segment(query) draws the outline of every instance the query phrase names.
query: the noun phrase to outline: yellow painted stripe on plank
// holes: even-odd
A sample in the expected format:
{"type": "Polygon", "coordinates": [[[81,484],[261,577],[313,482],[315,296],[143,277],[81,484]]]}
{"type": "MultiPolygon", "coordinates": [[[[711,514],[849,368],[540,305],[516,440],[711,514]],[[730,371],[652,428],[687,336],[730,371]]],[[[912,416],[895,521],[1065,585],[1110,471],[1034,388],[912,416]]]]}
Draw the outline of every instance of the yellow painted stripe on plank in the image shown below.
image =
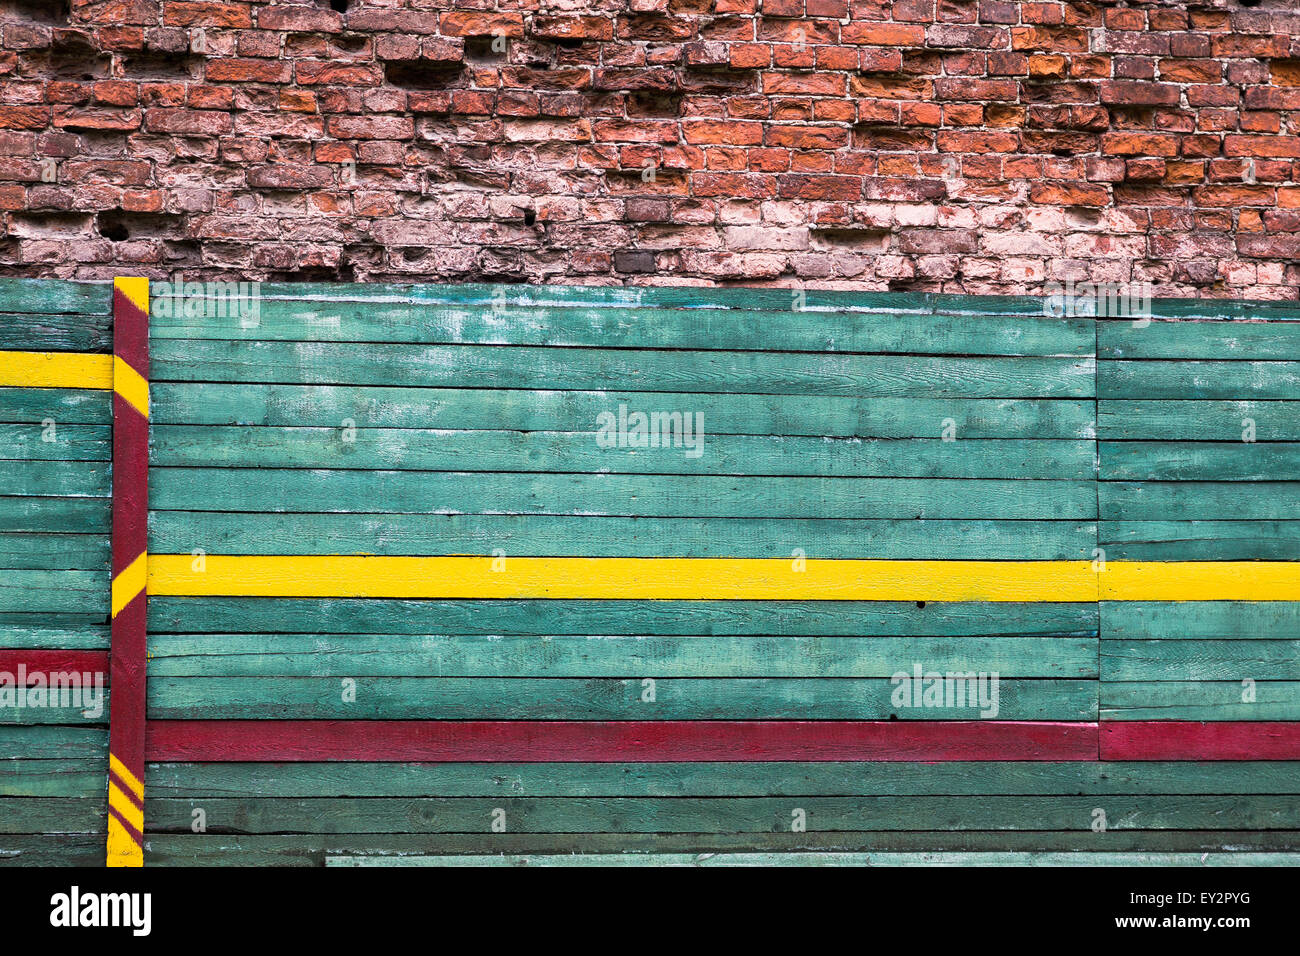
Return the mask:
{"type": "Polygon", "coordinates": [[[0,387],[112,389],[114,382],[112,355],[66,352],[0,351],[0,387]]]}
{"type": "Polygon", "coordinates": [[[141,553],[132,563],[112,580],[111,605],[112,616],[116,617],[148,584],[148,551],[141,553]]]}
{"type": "Polygon", "coordinates": [[[133,367],[118,356],[113,356],[114,379],[113,384],[114,391],[140,412],[145,418],[149,418],[149,388],[147,380],[133,367]]]}
{"type": "Polygon", "coordinates": [[[146,313],[149,309],[149,279],[141,277],[116,277],[114,281],[114,288],[121,293],[137,308],[146,313]]]}
{"type": "Polygon", "coordinates": [[[142,847],[113,815],[109,813],[107,829],[107,846],[106,865],[110,867],[143,867],[142,847]]]}
{"type": "Polygon", "coordinates": [[[138,806],[122,791],[118,788],[114,782],[110,781],[108,791],[109,804],[127,823],[143,834],[144,822],[144,816],[142,808],[138,806]]]}
{"type": "Polygon", "coordinates": [[[206,556],[199,572],[191,555],[152,555],[149,562],[149,594],[172,596],[358,597],[415,598],[536,598],[686,600],[904,600],[1033,602],[1038,601],[1096,601],[1097,581],[1090,562],[1050,561],[1001,562],[973,561],[811,560],[801,563],[786,559],[508,557],[503,560],[478,556],[412,557],[366,556],[206,556]]]}
{"type": "Polygon", "coordinates": [[[118,777],[132,790],[138,799],[143,800],[144,790],[143,783],[111,752],[109,756],[110,770],[118,777]]]}
{"type": "Polygon", "coordinates": [[[1300,562],[1239,561],[1235,562],[1125,562],[1109,563],[1105,572],[1100,575],[1100,600],[1189,601],[1197,600],[1278,601],[1300,601],[1300,562]]]}

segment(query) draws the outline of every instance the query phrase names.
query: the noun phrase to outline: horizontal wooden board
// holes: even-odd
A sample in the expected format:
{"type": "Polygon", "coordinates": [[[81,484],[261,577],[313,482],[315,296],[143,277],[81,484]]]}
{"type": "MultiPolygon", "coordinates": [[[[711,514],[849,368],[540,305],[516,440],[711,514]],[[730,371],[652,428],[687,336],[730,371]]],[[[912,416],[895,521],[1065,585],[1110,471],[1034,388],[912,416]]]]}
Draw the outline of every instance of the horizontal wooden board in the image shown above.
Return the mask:
{"type": "Polygon", "coordinates": [[[110,493],[110,468],[108,462],[94,461],[12,461],[0,460],[0,495],[70,497],[108,497],[110,493]]]}
{"type": "Polygon", "coordinates": [[[1282,640],[1300,640],[1300,602],[1191,601],[1181,602],[1118,602],[1102,601],[1100,611],[1104,638],[1117,640],[1168,639],[1212,640],[1268,638],[1282,640]]]}
{"type": "Polygon", "coordinates": [[[69,834],[105,832],[107,808],[107,791],[94,797],[85,797],[32,799],[20,797],[0,797],[0,834],[69,834]]]}
{"type": "Polygon", "coordinates": [[[96,763],[85,760],[55,759],[20,759],[0,760],[0,797],[26,797],[30,798],[96,796],[107,787],[107,763],[96,763]]]}
{"type": "Polygon", "coordinates": [[[0,726],[0,762],[19,758],[49,760],[77,760],[93,765],[106,764],[108,733],[105,727],[35,726],[0,726]]]}
{"type": "Polygon", "coordinates": [[[1300,640],[1265,639],[1262,634],[1259,639],[1108,640],[1101,641],[1101,677],[1103,681],[1201,680],[1205,681],[1226,680],[1240,682],[1246,678],[1262,681],[1300,681],[1300,640]]]}
{"type": "Polygon", "coordinates": [[[1095,523],[1039,520],[837,519],[632,518],[567,515],[452,515],[280,514],[156,511],[149,516],[149,548],[152,553],[191,553],[196,550],[231,554],[304,555],[325,553],[399,555],[491,554],[498,550],[516,556],[731,557],[794,556],[797,550],[816,558],[1089,560],[1097,539],[1095,523]]]}
{"type": "Polygon", "coordinates": [[[444,677],[891,677],[921,663],[927,671],[975,671],[1011,677],[1097,677],[1096,640],[1087,638],[972,637],[948,638],[748,636],[693,636],[361,635],[166,634],[150,633],[150,677],[221,676],[328,676],[353,677],[421,675],[444,677]]]}
{"type": "Polygon", "coordinates": [[[43,626],[22,626],[3,623],[0,627],[0,647],[9,648],[80,649],[107,649],[109,645],[109,629],[107,625],[94,625],[75,628],[63,628],[43,626]]]}
{"type": "Polygon", "coordinates": [[[1094,680],[999,679],[996,703],[990,707],[968,696],[964,706],[897,707],[891,699],[898,685],[886,678],[738,678],[654,678],[655,700],[645,702],[646,679],[590,679],[485,677],[459,678],[419,677],[150,677],[148,685],[149,720],[285,720],[590,721],[849,720],[941,721],[990,719],[1036,721],[1091,721],[1097,716],[1097,686],[1094,680]]]}
{"type": "Polygon", "coordinates": [[[1166,720],[1162,721],[1112,721],[1101,725],[1101,758],[1107,760],[1293,760],[1300,758],[1300,722],[1236,721],[1202,722],[1166,720]]]}
{"type": "Polygon", "coordinates": [[[0,569],[51,570],[69,569],[74,570],[108,570],[110,558],[110,543],[107,535],[68,533],[0,533],[0,569]]]}
{"type": "Polygon", "coordinates": [[[1300,721],[1300,682],[1258,680],[1251,689],[1254,699],[1246,703],[1242,678],[1214,681],[1201,679],[1191,680],[1165,677],[1143,682],[1121,681],[1104,681],[1101,686],[1102,720],[1156,721],[1300,721]]]}
{"type": "MultiPolygon", "coordinates": [[[[567,514],[676,517],[921,518],[1045,519],[1075,520],[1096,518],[1097,494],[1092,481],[976,479],[832,478],[594,475],[274,469],[152,468],[149,503],[154,510],[245,511],[250,512],[567,514]]],[[[53,493],[106,491],[106,473],[94,471],[94,463],[0,463],[0,493],[39,493],[22,489],[54,489],[53,493]],[[65,465],[78,465],[81,476],[65,465]]]]}
{"type": "Polygon", "coordinates": [[[1104,521],[1100,523],[1100,542],[1110,559],[1125,561],[1177,561],[1200,560],[1218,561],[1263,560],[1277,561],[1300,560],[1300,521],[1262,521],[1167,520],[1163,521],[1104,521]]]}
{"type": "Polygon", "coordinates": [[[58,279],[36,279],[0,278],[0,312],[35,314],[53,313],[58,314],[109,315],[112,309],[112,284],[107,282],[77,282],[58,279]]]}
{"type": "MultiPolygon", "coordinates": [[[[151,432],[151,465],[161,467],[290,468],[475,472],[538,472],[691,475],[745,475],[920,478],[1092,479],[1096,447],[1092,442],[1049,440],[840,439],[798,436],[713,435],[693,418],[687,435],[680,415],[671,431],[655,433],[656,448],[607,447],[614,439],[592,431],[570,432],[458,431],[420,429],[271,427],[267,426],[154,426],[151,432]]],[[[0,425],[0,456],[19,458],[96,457],[105,453],[108,443],[95,444],[96,434],[74,431],[56,445],[42,442],[38,428],[16,426],[12,436],[0,425]]]]}
{"type": "Polygon", "coordinates": [[[1300,360],[1300,321],[1232,321],[1222,322],[1154,321],[1147,325],[1138,326],[1131,322],[1097,321],[1097,350],[1099,358],[1132,359],[1191,359],[1300,360]]]}
{"type": "Polygon", "coordinates": [[[0,424],[0,459],[63,461],[110,461],[112,454],[111,426],[106,425],[59,425],[55,419],[46,419],[41,422],[29,424],[0,424]]]}
{"type": "Polygon", "coordinates": [[[871,866],[876,867],[1027,867],[1102,867],[1229,867],[1300,866],[1300,853],[1245,852],[1241,853],[1058,852],[866,852],[858,853],[824,851],[818,852],[694,853],[670,854],[633,853],[575,854],[400,856],[366,855],[326,856],[326,867],[456,866],[467,867],[763,867],[871,866]]]}
{"type": "Polygon", "coordinates": [[[106,353],[112,351],[111,320],[108,314],[64,313],[30,313],[14,311],[15,303],[0,300],[0,347],[10,350],[47,351],[63,351],[93,353],[106,353]]]}
{"type": "Polygon", "coordinates": [[[378,344],[161,340],[151,350],[151,372],[158,381],[176,381],[568,389],[630,388],[640,391],[744,392],[770,394],[995,398],[1093,397],[1094,361],[1090,358],[1017,358],[841,355],[763,352],[689,352],[512,346],[433,346],[378,344]]]}
{"type": "Polygon", "coordinates": [[[1102,441],[1099,448],[1101,481],[1297,481],[1296,491],[1300,493],[1300,443],[1278,442],[1208,442],[1204,441],[1114,442],[1102,441]]]}
{"type": "Polygon", "coordinates": [[[112,422],[112,399],[109,391],[94,389],[60,389],[0,387],[0,422],[15,424],[39,424],[50,418],[60,425],[106,425],[112,422]]]}
{"type": "Polygon", "coordinates": [[[110,580],[108,570],[9,570],[0,575],[0,612],[12,611],[33,614],[66,612],[96,614],[108,614],[110,580]]]}
{"type": "Polygon", "coordinates": [[[703,416],[709,434],[794,435],[822,437],[941,438],[948,418],[958,439],[1085,439],[1094,437],[1095,405],[1088,399],[984,399],[913,397],[908,398],[683,392],[640,392],[624,390],[624,382],[609,390],[548,390],[153,382],[154,424],[239,425],[340,428],[346,419],[362,427],[571,431],[589,428],[602,412],[616,412],[620,405],[646,410],[691,410],[703,416]]]}
{"type": "Polygon", "coordinates": [[[110,502],[108,498],[30,497],[13,495],[0,497],[0,531],[9,532],[105,534],[110,530],[110,502]]]}
{"type": "Polygon", "coordinates": [[[421,634],[437,633],[547,635],[556,633],[579,635],[640,634],[663,635],[964,636],[1087,636],[1097,634],[1098,610],[1096,603],[884,602],[794,602],[559,600],[443,600],[194,598],[150,596],[150,629],[161,632],[226,633],[421,634]]]}
{"type": "Polygon", "coordinates": [[[1300,401],[1272,400],[1268,401],[1114,400],[1104,398],[1097,403],[1098,433],[1104,440],[1243,441],[1252,425],[1256,441],[1300,441],[1300,401]]]}
{"type": "Polygon", "coordinates": [[[1261,481],[1244,488],[1240,483],[1227,481],[1147,482],[1116,482],[1100,482],[1096,487],[1102,520],[1167,520],[1174,516],[1185,521],[1208,520],[1237,520],[1268,521],[1300,519],[1300,485],[1291,482],[1261,481]]]}
{"type": "Polygon", "coordinates": [[[1249,400],[1280,399],[1293,400],[1300,391],[1300,362],[1290,361],[1102,360],[1096,364],[1096,393],[1109,399],[1172,399],[1249,400]]]}

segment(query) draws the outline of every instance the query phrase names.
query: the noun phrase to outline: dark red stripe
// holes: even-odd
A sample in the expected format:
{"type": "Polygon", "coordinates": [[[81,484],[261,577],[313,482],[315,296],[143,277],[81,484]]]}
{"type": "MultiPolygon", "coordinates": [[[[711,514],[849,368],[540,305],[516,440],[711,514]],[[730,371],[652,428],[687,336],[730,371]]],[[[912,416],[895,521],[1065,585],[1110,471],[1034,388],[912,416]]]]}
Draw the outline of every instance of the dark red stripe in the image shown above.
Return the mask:
{"type": "Polygon", "coordinates": [[[123,826],[134,841],[139,845],[143,845],[143,834],[138,830],[129,822],[114,808],[111,805],[108,809],[110,814],[123,826]]]}
{"type": "Polygon", "coordinates": [[[1300,760],[1300,722],[1255,722],[1109,721],[1101,724],[1101,757],[1105,760],[1207,760],[1300,760]]]}
{"type": "Polygon", "coordinates": [[[150,721],[147,730],[147,759],[163,761],[413,761],[439,762],[794,761],[1096,760],[1098,744],[1096,723],[873,721],[465,721],[150,721]]]}
{"type": "Polygon", "coordinates": [[[82,673],[103,674],[107,681],[108,661],[108,651],[65,649],[0,649],[0,672],[16,675],[20,667],[24,665],[29,676],[35,672],[48,673],[61,671],[82,673]]]}

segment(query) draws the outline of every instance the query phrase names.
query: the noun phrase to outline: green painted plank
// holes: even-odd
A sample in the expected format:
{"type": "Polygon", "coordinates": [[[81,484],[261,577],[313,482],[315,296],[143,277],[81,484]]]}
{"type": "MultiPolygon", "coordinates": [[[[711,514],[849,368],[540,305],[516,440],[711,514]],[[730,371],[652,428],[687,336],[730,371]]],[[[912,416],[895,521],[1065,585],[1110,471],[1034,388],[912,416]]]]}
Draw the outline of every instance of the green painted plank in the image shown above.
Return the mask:
{"type": "MultiPolygon", "coordinates": [[[[680,517],[1049,519],[1076,520],[1096,518],[1097,494],[1091,481],[973,479],[839,478],[693,476],[577,475],[272,469],[152,468],[149,503],[155,510],[208,510],[256,512],[569,514],[680,517]]],[[[0,488],[6,483],[0,461],[0,488]]],[[[25,467],[62,463],[23,463],[25,467]]],[[[1291,503],[1300,510],[1300,495],[1291,503]]]]}
{"type": "Polygon", "coordinates": [[[67,280],[0,278],[0,312],[36,314],[50,313],[93,314],[106,315],[112,312],[113,291],[111,282],[76,282],[67,280]]]}
{"type": "Polygon", "coordinates": [[[1300,441],[1300,401],[1121,401],[1105,399],[1098,402],[1098,432],[1103,439],[1145,440],[1243,441],[1253,421],[1256,441],[1300,441]]]}
{"type": "Polygon", "coordinates": [[[107,761],[108,733],[106,727],[83,727],[48,725],[44,726],[0,726],[0,761],[16,758],[57,760],[75,760],[94,763],[107,761]]]}
{"type": "Polygon", "coordinates": [[[17,834],[103,833],[106,829],[107,795],[106,788],[104,793],[91,797],[72,798],[60,797],[33,799],[17,797],[0,797],[0,833],[17,834]]]}
{"type": "Polygon", "coordinates": [[[489,554],[498,549],[515,556],[728,557],[790,556],[799,547],[808,556],[827,558],[1038,560],[1091,560],[1097,534],[1095,522],[974,520],[736,519],[635,518],[537,515],[475,515],[273,514],[155,511],[149,515],[149,548],[152,553],[303,554],[329,553],[403,555],[489,554]]]}
{"type": "Polygon", "coordinates": [[[1244,399],[1294,399],[1300,392],[1300,361],[1278,361],[1106,360],[1097,363],[1097,393],[1111,399],[1209,399],[1213,400],[1244,399]]]}
{"type": "Polygon", "coordinates": [[[1009,677],[1097,677],[1097,641],[1089,638],[962,637],[906,638],[703,636],[665,637],[640,636],[294,635],[228,634],[190,635],[151,632],[149,676],[329,676],[350,677],[428,675],[443,677],[808,677],[815,678],[890,677],[920,662],[927,671],[978,671],[1009,677]]]}
{"type": "Polygon", "coordinates": [[[21,759],[0,761],[0,797],[97,797],[107,786],[107,765],[92,766],[90,762],[82,760],[42,759],[21,759]]]}
{"type": "Polygon", "coordinates": [[[14,612],[0,612],[0,626],[26,628],[36,627],[69,628],[93,627],[102,624],[106,619],[103,613],[66,612],[45,612],[36,613],[14,612]]]}
{"type": "MultiPolygon", "coordinates": [[[[474,833],[488,840],[495,810],[504,810],[506,827],[513,832],[618,833],[728,833],[789,831],[794,808],[805,810],[808,830],[863,832],[898,830],[981,830],[1056,829],[1090,831],[1097,799],[1090,796],[917,797],[880,796],[784,798],[577,798],[560,800],[528,798],[353,798],[299,799],[281,798],[188,800],[161,798],[150,801],[149,832],[189,831],[194,809],[204,809],[209,833],[313,832],[318,833],[474,833]]],[[[1107,825],[1112,830],[1294,828],[1300,820],[1300,802],[1292,795],[1108,797],[1107,825]]]]}
{"type": "Polygon", "coordinates": [[[0,569],[53,570],[108,570],[111,556],[110,539],[105,535],[75,534],[42,534],[0,533],[0,569]]]}
{"type": "Polygon", "coordinates": [[[1101,518],[1108,520],[1168,520],[1173,516],[1183,520],[1239,520],[1268,521],[1300,519],[1300,484],[1277,481],[1263,481],[1246,485],[1236,482],[1103,482],[1096,485],[1101,518]]]}
{"type": "Polygon", "coordinates": [[[21,626],[13,624],[1,624],[0,629],[0,648],[17,649],[107,649],[110,644],[110,634],[108,625],[91,625],[74,628],[36,626],[21,626]]]}
{"type": "Polygon", "coordinates": [[[43,834],[35,836],[11,835],[0,836],[0,866],[50,867],[57,866],[100,867],[104,866],[105,850],[105,834],[99,834],[88,836],[43,834]]]}
{"type": "Polygon", "coordinates": [[[1113,640],[1101,640],[1101,677],[1104,681],[1213,680],[1300,681],[1300,640],[1251,639],[1113,640]]]}
{"type": "Polygon", "coordinates": [[[1099,609],[1105,639],[1124,640],[1157,639],[1257,639],[1300,640],[1300,602],[1268,602],[1209,601],[1205,602],[1102,602],[1099,609]]]}
{"type": "Polygon", "coordinates": [[[110,467],[108,462],[58,461],[0,461],[0,495],[72,497],[107,497],[111,494],[110,467]]]}
{"type": "Polygon", "coordinates": [[[182,598],[150,597],[150,630],[160,632],[376,634],[540,634],[606,635],[615,634],[693,635],[935,636],[958,635],[1096,636],[1098,624],[1098,606],[1088,603],[986,603],[746,601],[494,600],[289,599],[273,598],[182,598]]]}
{"type": "Polygon", "coordinates": [[[1157,561],[1300,560],[1300,522],[1296,521],[1108,521],[1100,523],[1100,540],[1110,560],[1157,561]]]}
{"type": "Polygon", "coordinates": [[[98,353],[112,352],[111,317],[107,314],[48,314],[14,312],[14,307],[21,304],[0,301],[0,348],[7,350],[32,351],[64,351],[98,353]]]}
{"type": "Polygon", "coordinates": [[[1038,438],[1043,439],[1088,439],[1093,437],[1094,402],[1074,399],[1011,399],[907,398],[680,392],[589,391],[152,382],[154,424],[305,426],[339,428],[348,419],[363,427],[573,431],[588,427],[602,414],[626,405],[631,409],[690,409],[704,416],[708,434],[797,435],[821,437],[940,438],[948,418],[958,439],[1038,438]]]}
{"type": "Polygon", "coordinates": [[[1300,683],[1289,681],[1257,681],[1253,688],[1255,699],[1249,702],[1243,700],[1244,687],[1241,679],[1224,681],[1103,681],[1101,685],[1101,720],[1262,721],[1300,721],[1300,683]]]}
{"type": "Polygon", "coordinates": [[[1004,720],[1076,721],[1097,719],[1097,684],[1092,680],[1000,679],[995,713],[973,706],[895,708],[890,697],[897,686],[888,679],[655,679],[655,701],[644,703],[645,679],[581,679],[380,677],[355,679],[355,700],[346,700],[344,678],[154,677],[148,683],[148,712],[150,719],[346,719],[535,720],[886,719],[931,720],[978,719],[981,713],[1004,720]]]}
{"type": "Polygon", "coordinates": [[[1139,442],[1130,441],[1116,442],[1102,441],[1100,445],[1100,474],[1102,480],[1221,481],[1261,481],[1300,480],[1300,443],[1271,442],[1267,443],[1185,441],[1139,442]]]}
{"type": "Polygon", "coordinates": [[[151,349],[151,369],[155,380],[267,383],[485,387],[500,388],[599,389],[613,385],[645,391],[745,392],[767,394],[997,398],[1092,397],[1095,362],[1090,358],[987,358],[847,355],[768,352],[690,352],[513,346],[431,346],[376,344],[161,340],[151,349]]]}
{"type": "Polygon", "coordinates": [[[1300,360],[1300,322],[1272,321],[1189,322],[1185,321],[1156,321],[1144,326],[1136,326],[1131,322],[1097,321],[1097,355],[1102,358],[1125,359],[1185,359],[1300,360]]]}
{"type": "Polygon", "coordinates": [[[111,530],[111,501],[107,498],[75,498],[0,496],[0,531],[11,532],[105,534],[111,530]]]}
{"type": "Polygon", "coordinates": [[[110,577],[108,571],[66,570],[7,570],[0,577],[0,612],[22,612],[32,614],[52,612],[107,614],[110,606],[110,577]]]}
{"type": "Polygon", "coordinates": [[[0,423],[38,424],[52,418],[59,426],[79,424],[86,425],[112,425],[112,394],[105,390],[0,387],[0,423]]]}
{"type": "Polygon", "coordinates": [[[887,852],[853,853],[820,852],[802,853],[775,852],[743,854],[688,853],[678,854],[578,854],[397,856],[326,856],[326,867],[449,866],[484,867],[490,866],[597,867],[663,866],[674,867],[872,866],[879,867],[925,866],[984,867],[1139,866],[1210,867],[1300,866],[1300,853],[1229,853],[1221,854],[1110,852],[1022,853],[1009,852],[963,853],[893,853],[887,852]]]}
{"type": "Polygon", "coordinates": [[[396,763],[374,762],[236,763],[148,763],[145,773],[149,797],[391,797],[450,796],[589,797],[598,796],[719,797],[897,795],[999,795],[1226,794],[1300,794],[1300,762],[1272,761],[1174,762],[1104,762],[962,761],[930,763],[881,761],[875,762],[551,763],[396,763]]]}
{"type": "MultiPolygon", "coordinates": [[[[656,429],[655,440],[673,442],[667,447],[608,447],[617,438],[593,430],[574,432],[456,431],[422,429],[269,427],[265,426],[155,426],[151,433],[151,464],[160,467],[187,467],[384,469],[474,472],[535,472],[673,474],[1047,479],[1087,480],[1094,475],[1095,444],[1089,441],[941,439],[872,440],[795,436],[712,435],[703,419],[692,418],[688,437],[681,416],[663,432],[656,429]]],[[[66,457],[81,435],[68,436],[68,445],[44,445],[35,429],[8,446],[4,426],[0,426],[0,456],[17,458],[66,457]]],[[[87,434],[83,457],[92,457],[109,449],[92,445],[87,434]]]]}
{"type": "Polygon", "coordinates": [[[1018,852],[1125,852],[1187,852],[1199,855],[1229,852],[1293,852],[1300,849],[1300,833],[1285,830],[1247,831],[1111,830],[1103,833],[1070,831],[877,831],[866,835],[849,832],[666,834],[528,834],[520,833],[424,834],[287,834],[257,835],[173,833],[148,835],[145,844],[146,865],[232,866],[237,865],[321,866],[328,855],[366,853],[402,857],[445,854],[482,854],[487,846],[497,853],[624,853],[825,852],[1018,852]]]}
{"type": "Polygon", "coordinates": [[[259,302],[256,316],[251,309],[227,309],[221,314],[203,315],[199,309],[164,308],[151,317],[151,337],[156,340],[178,339],[258,341],[515,345],[616,348],[1027,356],[1093,355],[1095,336],[1091,320],[1024,316],[960,316],[948,314],[813,312],[770,310],[702,308],[680,309],[620,309],[603,306],[496,307],[374,302],[269,300],[259,302]]]}
{"type": "Polygon", "coordinates": [[[0,424],[0,459],[66,461],[110,461],[112,456],[112,428],[107,425],[54,425],[50,428],[40,423],[28,424],[0,424]]]}

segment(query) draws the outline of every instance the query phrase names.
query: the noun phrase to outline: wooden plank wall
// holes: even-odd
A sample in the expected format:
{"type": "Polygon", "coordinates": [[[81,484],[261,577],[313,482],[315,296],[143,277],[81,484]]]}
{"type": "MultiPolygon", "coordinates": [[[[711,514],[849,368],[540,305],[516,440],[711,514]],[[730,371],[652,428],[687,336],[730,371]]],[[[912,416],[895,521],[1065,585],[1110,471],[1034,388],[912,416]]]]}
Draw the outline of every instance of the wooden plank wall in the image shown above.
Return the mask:
{"type": "MultiPolygon", "coordinates": [[[[111,350],[111,285],[0,279],[0,669],[11,692],[21,666],[31,675],[63,671],[100,672],[107,682],[110,532],[111,393],[102,387],[31,388],[5,384],[20,353],[107,355],[111,350]]],[[[0,863],[103,865],[107,768],[107,696],[102,714],[88,718],[79,707],[16,707],[10,699],[0,708],[0,863]]]]}

